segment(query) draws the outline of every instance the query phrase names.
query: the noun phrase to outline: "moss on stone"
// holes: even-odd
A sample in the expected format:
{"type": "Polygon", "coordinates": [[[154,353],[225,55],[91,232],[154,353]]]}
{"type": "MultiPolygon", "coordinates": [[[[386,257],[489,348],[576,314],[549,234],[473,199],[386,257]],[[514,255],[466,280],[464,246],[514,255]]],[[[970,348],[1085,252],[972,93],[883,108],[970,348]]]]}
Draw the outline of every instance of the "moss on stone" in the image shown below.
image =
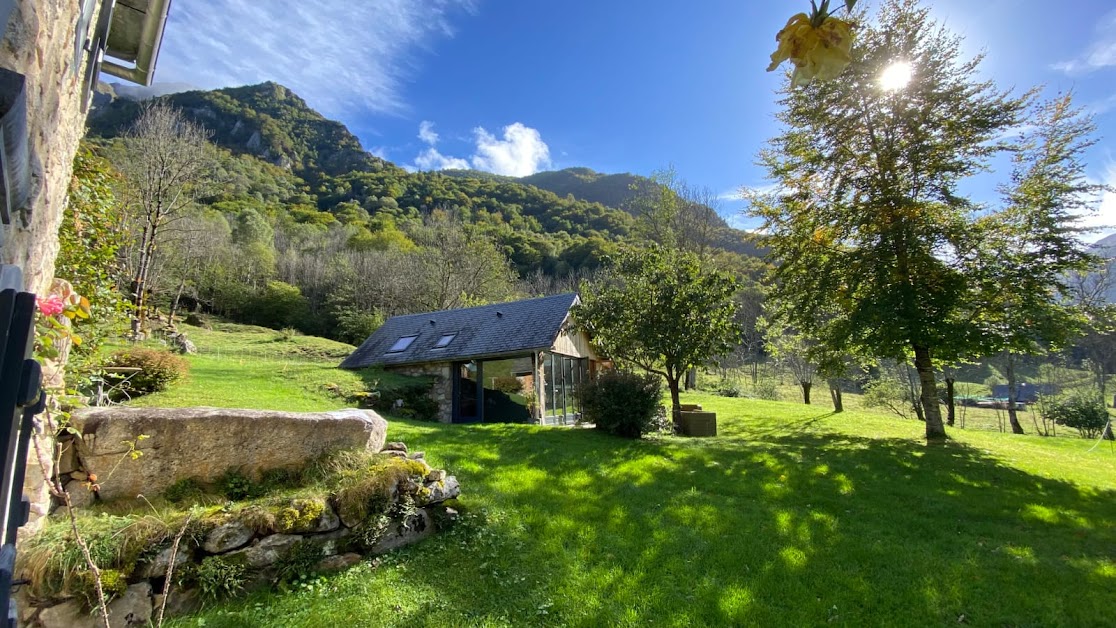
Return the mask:
{"type": "Polygon", "coordinates": [[[295,499],[287,506],[280,508],[276,514],[276,527],[280,533],[289,533],[297,531],[309,531],[314,529],[325,508],[325,501],[318,499],[295,499]]]}

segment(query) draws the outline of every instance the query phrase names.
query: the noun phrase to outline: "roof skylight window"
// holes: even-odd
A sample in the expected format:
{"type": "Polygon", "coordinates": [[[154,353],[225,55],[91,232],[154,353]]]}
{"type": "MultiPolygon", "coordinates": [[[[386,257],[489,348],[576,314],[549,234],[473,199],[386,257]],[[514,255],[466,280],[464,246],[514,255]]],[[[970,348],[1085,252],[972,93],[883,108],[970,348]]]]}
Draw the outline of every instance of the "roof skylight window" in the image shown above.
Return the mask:
{"type": "Polygon", "coordinates": [[[399,338],[391,347],[386,353],[399,353],[405,351],[413,342],[417,337],[417,335],[412,335],[410,336],[404,336],[399,338]]]}
{"type": "Polygon", "coordinates": [[[450,334],[443,334],[434,346],[433,349],[442,349],[448,346],[455,338],[457,334],[454,333],[450,334]]]}

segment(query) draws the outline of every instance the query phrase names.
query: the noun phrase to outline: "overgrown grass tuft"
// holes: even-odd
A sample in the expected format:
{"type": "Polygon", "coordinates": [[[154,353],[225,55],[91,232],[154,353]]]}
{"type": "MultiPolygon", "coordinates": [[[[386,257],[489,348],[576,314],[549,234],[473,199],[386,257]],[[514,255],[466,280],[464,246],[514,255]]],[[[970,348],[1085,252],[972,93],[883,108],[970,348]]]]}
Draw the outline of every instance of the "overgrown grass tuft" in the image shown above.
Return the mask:
{"type": "MultiPolygon", "coordinates": [[[[184,523],[186,513],[179,510],[125,515],[87,512],[78,517],[78,525],[88,545],[93,559],[100,569],[116,572],[125,576],[132,573],[142,558],[153,556],[155,551],[168,544],[184,523]]],[[[44,599],[75,595],[88,598],[91,584],[86,575],[88,571],[83,555],[73,536],[68,520],[64,515],[52,518],[39,533],[21,542],[17,559],[17,573],[28,580],[32,597],[44,599]]]]}
{"type": "Polygon", "coordinates": [[[426,472],[426,467],[418,461],[364,451],[342,451],[325,459],[311,468],[312,474],[333,484],[332,489],[339,514],[343,520],[352,521],[367,519],[370,515],[386,513],[396,487],[411,481],[417,475],[420,479],[426,472]]]}

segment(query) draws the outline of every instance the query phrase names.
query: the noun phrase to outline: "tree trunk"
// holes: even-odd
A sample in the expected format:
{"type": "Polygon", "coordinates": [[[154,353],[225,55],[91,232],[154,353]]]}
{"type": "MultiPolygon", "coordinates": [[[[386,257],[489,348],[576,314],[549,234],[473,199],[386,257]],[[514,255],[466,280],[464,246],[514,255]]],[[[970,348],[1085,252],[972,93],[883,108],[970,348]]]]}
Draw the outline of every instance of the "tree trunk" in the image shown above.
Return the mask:
{"type": "Polygon", "coordinates": [[[805,405],[811,405],[810,391],[812,387],[812,383],[808,382],[800,381],[800,385],[802,389],[804,402],[805,405]]]}
{"type": "Polygon", "coordinates": [[[1007,413],[1013,434],[1023,434],[1025,433],[1019,420],[1016,407],[1016,403],[1018,395],[1017,390],[1018,386],[1014,366],[1014,356],[1009,350],[1005,354],[1005,368],[1004,373],[1007,380],[1008,392],[1007,413]]]}
{"type": "Polygon", "coordinates": [[[697,368],[691,368],[686,372],[685,387],[686,390],[694,390],[696,387],[697,368]]]}
{"type": "Polygon", "coordinates": [[[147,298],[149,294],[148,281],[155,253],[157,228],[153,225],[149,230],[145,230],[144,236],[146,240],[141,251],[141,262],[135,279],[133,283],[134,295],[135,315],[140,322],[141,330],[146,320],[146,314],[147,298]]]}
{"type": "Polygon", "coordinates": [[[146,277],[146,268],[148,264],[147,256],[148,248],[148,239],[150,231],[150,227],[149,223],[145,223],[138,250],[139,252],[139,257],[134,275],[131,283],[132,303],[137,312],[141,305],[144,286],[144,281],[146,277]]]}
{"type": "Polygon", "coordinates": [[[1097,381],[1097,385],[1102,399],[1107,396],[1106,385],[1106,370],[1102,360],[1094,360],[1094,373],[1097,381]]]}
{"type": "Polygon", "coordinates": [[[843,412],[843,399],[839,380],[829,380],[828,383],[830,393],[834,408],[834,413],[839,413],[843,412]]]}
{"type": "Polygon", "coordinates": [[[947,425],[952,428],[955,424],[956,413],[955,398],[955,378],[950,376],[945,376],[946,390],[947,412],[947,425]]]}
{"type": "Polygon", "coordinates": [[[169,315],[168,322],[172,325],[174,325],[174,318],[178,309],[181,297],[185,287],[185,278],[181,278],[169,315]]]}
{"type": "Polygon", "coordinates": [[[926,436],[927,440],[941,440],[947,438],[941,415],[936,385],[933,363],[929,347],[914,345],[915,367],[919,377],[921,388],[921,401],[924,412],[926,436]]]}
{"type": "Polygon", "coordinates": [[[668,374],[667,377],[669,390],[670,390],[672,406],[672,420],[676,433],[680,430],[681,413],[679,387],[679,376],[668,374]]]}

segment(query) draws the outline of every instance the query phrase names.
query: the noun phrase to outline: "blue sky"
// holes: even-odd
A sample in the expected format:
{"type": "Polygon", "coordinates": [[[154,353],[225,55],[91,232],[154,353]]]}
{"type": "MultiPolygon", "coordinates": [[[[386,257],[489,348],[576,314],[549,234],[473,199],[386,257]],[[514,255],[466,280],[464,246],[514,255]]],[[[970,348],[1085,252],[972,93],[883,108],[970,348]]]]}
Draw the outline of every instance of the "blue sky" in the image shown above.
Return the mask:
{"type": "MultiPolygon", "coordinates": [[[[684,179],[726,196],[722,212],[744,228],[752,224],[735,216],[742,204],[727,197],[738,187],[764,184],[754,156],[775,129],[772,116],[781,74],[764,72],[776,33],[790,15],[808,5],[807,0],[670,2],[665,0],[568,0],[559,3],[513,0],[179,0],[173,4],[157,71],[157,80],[211,88],[272,80],[289,86],[325,115],[345,122],[369,150],[401,165],[425,169],[466,166],[514,175],[581,165],[601,171],[647,174],[673,164],[684,179]]],[[[1096,114],[1102,140],[1090,155],[1090,177],[1116,185],[1116,144],[1104,137],[1116,138],[1116,8],[1110,0],[927,0],[936,17],[965,38],[968,53],[988,52],[982,71],[1005,87],[1044,84],[1050,93],[1071,89],[1096,114]]],[[[1093,224],[1116,224],[1116,195],[1107,195],[1093,224]]],[[[993,179],[973,186],[976,195],[986,195],[993,179]]]]}

